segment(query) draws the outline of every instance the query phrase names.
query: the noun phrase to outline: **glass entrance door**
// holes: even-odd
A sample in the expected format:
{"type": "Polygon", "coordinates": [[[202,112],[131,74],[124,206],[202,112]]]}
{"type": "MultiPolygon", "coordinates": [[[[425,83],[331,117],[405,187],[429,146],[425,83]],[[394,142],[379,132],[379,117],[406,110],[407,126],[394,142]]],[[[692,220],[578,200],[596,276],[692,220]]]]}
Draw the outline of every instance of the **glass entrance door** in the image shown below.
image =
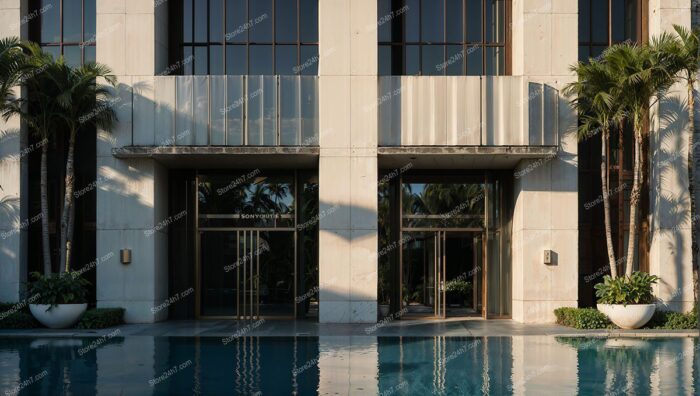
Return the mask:
{"type": "Polygon", "coordinates": [[[291,231],[245,230],[200,231],[200,250],[199,277],[200,291],[199,316],[245,319],[257,319],[261,317],[295,317],[296,273],[296,248],[295,233],[291,231]]]}
{"type": "Polygon", "coordinates": [[[483,278],[484,274],[483,267],[483,238],[481,232],[439,231],[405,232],[403,238],[401,282],[401,299],[404,312],[410,317],[429,316],[439,318],[485,315],[483,278]]]}

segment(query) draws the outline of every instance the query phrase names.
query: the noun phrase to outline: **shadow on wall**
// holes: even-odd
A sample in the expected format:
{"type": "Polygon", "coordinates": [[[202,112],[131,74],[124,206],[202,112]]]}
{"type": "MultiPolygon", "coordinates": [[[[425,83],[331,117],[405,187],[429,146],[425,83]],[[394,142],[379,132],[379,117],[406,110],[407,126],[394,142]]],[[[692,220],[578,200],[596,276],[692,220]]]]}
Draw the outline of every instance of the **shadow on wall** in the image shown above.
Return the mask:
{"type": "Polygon", "coordinates": [[[687,157],[688,141],[686,130],[689,122],[687,101],[674,96],[668,96],[659,101],[659,130],[651,136],[651,152],[650,197],[652,206],[650,226],[652,238],[656,229],[660,230],[659,236],[664,236],[663,242],[666,246],[660,248],[669,254],[666,259],[658,264],[667,267],[663,274],[659,287],[666,286],[670,299],[676,299],[685,294],[683,288],[691,286],[693,280],[684,278],[684,263],[690,262],[690,239],[683,236],[682,231],[690,228],[691,219],[690,206],[690,198],[688,186],[687,157]],[[672,266],[676,271],[669,271],[667,266],[672,266]],[[675,276],[674,280],[669,280],[669,276],[675,276]]]}

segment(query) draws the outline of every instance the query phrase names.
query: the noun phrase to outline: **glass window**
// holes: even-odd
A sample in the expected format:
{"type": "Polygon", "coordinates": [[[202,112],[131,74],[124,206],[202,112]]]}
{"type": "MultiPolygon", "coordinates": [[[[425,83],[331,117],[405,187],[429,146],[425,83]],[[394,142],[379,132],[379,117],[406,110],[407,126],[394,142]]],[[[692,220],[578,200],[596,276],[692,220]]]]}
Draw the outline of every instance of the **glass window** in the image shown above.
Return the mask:
{"type": "Polygon", "coordinates": [[[463,1],[461,0],[446,0],[446,19],[445,23],[446,27],[446,42],[459,43],[463,42],[463,1]]]}
{"type": "Polygon", "coordinates": [[[609,21],[608,16],[608,0],[591,0],[591,32],[592,34],[591,41],[597,43],[608,43],[608,25],[609,21]]]}
{"type": "Polygon", "coordinates": [[[247,50],[246,46],[242,45],[227,45],[226,50],[226,74],[231,75],[247,75],[247,50]]]}
{"type": "Polygon", "coordinates": [[[297,45],[278,45],[275,50],[275,64],[276,70],[278,74],[286,75],[297,74],[297,45]]]}
{"type": "Polygon", "coordinates": [[[96,13],[95,8],[95,0],[41,0],[29,3],[33,7],[38,7],[29,11],[28,15],[37,16],[31,18],[30,39],[39,42],[44,50],[56,58],[63,55],[67,63],[73,66],[78,66],[85,62],[95,62],[95,45],[96,41],[95,30],[96,13]]]}
{"type": "Polygon", "coordinates": [[[226,32],[225,37],[228,42],[246,42],[248,37],[247,32],[247,0],[227,0],[226,5],[226,32]]]}
{"type": "Polygon", "coordinates": [[[249,51],[250,58],[249,63],[249,75],[268,75],[273,74],[273,51],[271,45],[251,45],[249,51]]]}
{"type": "Polygon", "coordinates": [[[318,43],[318,0],[299,0],[300,9],[299,12],[300,40],[304,43],[318,43]]]}
{"type": "Polygon", "coordinates": [[[206,75],[208,72],[208,56],[207,52],[208,48],[205,46],[198,46],[194,48],[194,75],[206,75]]]}
{"type": "MultiPolygon", "coordinates": [[[[176,73],[216,74],[243,75],[271,75],[318,74],[318,0],[182,0],[183,35],[170,38],[176,40],[183,49],[183,53],[199,47],[206,48],[207,53],[205,59],[192,68],[175,70],[176,73]]],[[[195,54],[204,55],[204,50],[194,49],[195,54]]]]}
{"type": "Polygon", "coordinates": [[[249,1],[249,20],[250,26],[249,33],[251,42],[272,42],[272,16],[273,12],[272,7],[272,0],[255,0],[253,1],[249,1]]]}
{"type": "Polygon", "coordinates": [[[288,43],[297,42],[297,25],[296,4],[296,0],[275,0],[275,36],[277,42],[288,43]]]}
{"type": "Polygon", "coordinates": [[[60,32],[60,7],[59,0],[42,0],[41,3],[40,13],[41,23],[41,41],[44,43],[52,43],[61,41],[60,32]]]}
{"type": "Polygon", "coordinates": [[[381,75],[455,75],[506,74],[506,29],[507,23],[506,0],[379,0],[378,5],[378,68],[381,75]],[[400,48],[401,55],[397,57],[396,45],[400,48]]]}

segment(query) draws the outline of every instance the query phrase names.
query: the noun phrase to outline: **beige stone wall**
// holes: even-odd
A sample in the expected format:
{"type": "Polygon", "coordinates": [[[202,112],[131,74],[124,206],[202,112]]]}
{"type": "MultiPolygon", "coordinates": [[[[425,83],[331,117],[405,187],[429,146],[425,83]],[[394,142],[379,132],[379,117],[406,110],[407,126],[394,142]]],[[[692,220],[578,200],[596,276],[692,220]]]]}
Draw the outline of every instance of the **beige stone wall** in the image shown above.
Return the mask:
{"type": "MultiPolygon", "coordinates": [[[[518,164],[515,174],[512,256],[513,282],[513,319],[522,322],[550,322],[554,320],[553,309],[562,306],[576,306],[578,298],[578,158],[576,137],[570,132],[576,125],[576,116],[565,97],[559,100],[559,151],[556,157],[536,160],[524,160],[518,164]],[[555,261],[553,265],[544,265],[543,260],[544,250],[553,250],[555,261]]],[[[528,81],[543,83],[560,90],[574,78],[568,68],[578,60],[578,6],[576,1],[536,0],[513,0],[513,75],[522,76],[528,81]]]]}
{"type": "Polygon", "coordinates": [[[97,266],[97,303],[99,307],[126,307],[125,321],[130,322],[152,322],[167,317],[167,308],[154,315],[150,308],[158,305],[168,297],[167,227],[159,227],[168,217],[167,169],[151,159],[123,160],[112,157],[112,148],[130,145],[139,138],[133,136],[135,122],[154,129],[154,112],[143,111],[143,107],[152,106],[153,80],[157,63],[162,68],[164,53],[159,51],[160,57],[156,55],[156,14],[162,15],[162,7],[167,7],[167,2],[154,7],[154,1],[134,0],[97,0],[97,46],[96,51],[97,61],[109,66],[118,79],[119,84],[115,91],[119,100],[114,106],[119,118],[118,126],[111,133],[99,130],[97,148],[97,257],[114,254],[118,257],[120,249],[132,249],[132,263],[125,266],[117,260],[109,260],[97,266]],[[142,114],[151,114],[147,118],[134,120],[131,112],[136,105],[142,114]]]}
{"type": "Polygon", "coordinates": [[[320,212],[319,251],[320,322],[375,322],[377,317],[376,295],[377,291],[377,143],[377,11],[376,0],[319,0],[319,7],[319,97],[320,132],[319,187],[320,212]]]}
{"type": "MultiPolygon", "coordinates": [[[[40,213],[29,213],[27,198],[27,153],[30,148],[26,139],[26,131],[22,132],[22,127],[19,118],[13,118],[6,122],[0,119],[0,301],[14,302],[19,300],[22,281],[26,282],[26,241],[29,222],[40,221],[42,219],[34,217],[40,213]]],[[[17,37],[25,40],[28,35],[27,24],[20,21],[28,13],[26,2],[19,0],[0,1],[0,37],[17,37]]],[[[19,88],[15,93],[20,94],[19,88]]]]}

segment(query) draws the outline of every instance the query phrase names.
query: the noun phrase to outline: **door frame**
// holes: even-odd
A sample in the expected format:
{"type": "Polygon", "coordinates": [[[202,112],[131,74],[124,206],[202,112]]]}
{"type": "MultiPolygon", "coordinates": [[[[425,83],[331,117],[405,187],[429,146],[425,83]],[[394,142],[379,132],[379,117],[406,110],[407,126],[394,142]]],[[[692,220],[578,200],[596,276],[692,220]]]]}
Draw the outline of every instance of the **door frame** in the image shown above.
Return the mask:
{"type": "MultiPolygon", "coordinates": [[[[482,263],[483,267],[480,271],[482,289],[482,303],[481,312],[477,313],[484,319],[489,319],[488,310],[487,260],[486,243],[488,239],[488,233],[484,230],[480,228],[406,228],[401,231],[401,240],[406,241],[404,234],[424,233],[428,239],[432,233],[434,254],[433,258],[434,274],[434,295],[433,318],[438,319],[447,319],[446,292],[445,283],[448,263],[445,252],[446,250],[445,246],[448,234],[459,235],[472,235],[474,243],[477,239],[481,239],[481,245],[482,263]]],[[[403,249],[400,249],[399,280],[399,301],[403,303],[403,270],[404,266],[403,255],[403,249]]],[[[476,283],[473,287],[476,294],[476,283]]]]}

